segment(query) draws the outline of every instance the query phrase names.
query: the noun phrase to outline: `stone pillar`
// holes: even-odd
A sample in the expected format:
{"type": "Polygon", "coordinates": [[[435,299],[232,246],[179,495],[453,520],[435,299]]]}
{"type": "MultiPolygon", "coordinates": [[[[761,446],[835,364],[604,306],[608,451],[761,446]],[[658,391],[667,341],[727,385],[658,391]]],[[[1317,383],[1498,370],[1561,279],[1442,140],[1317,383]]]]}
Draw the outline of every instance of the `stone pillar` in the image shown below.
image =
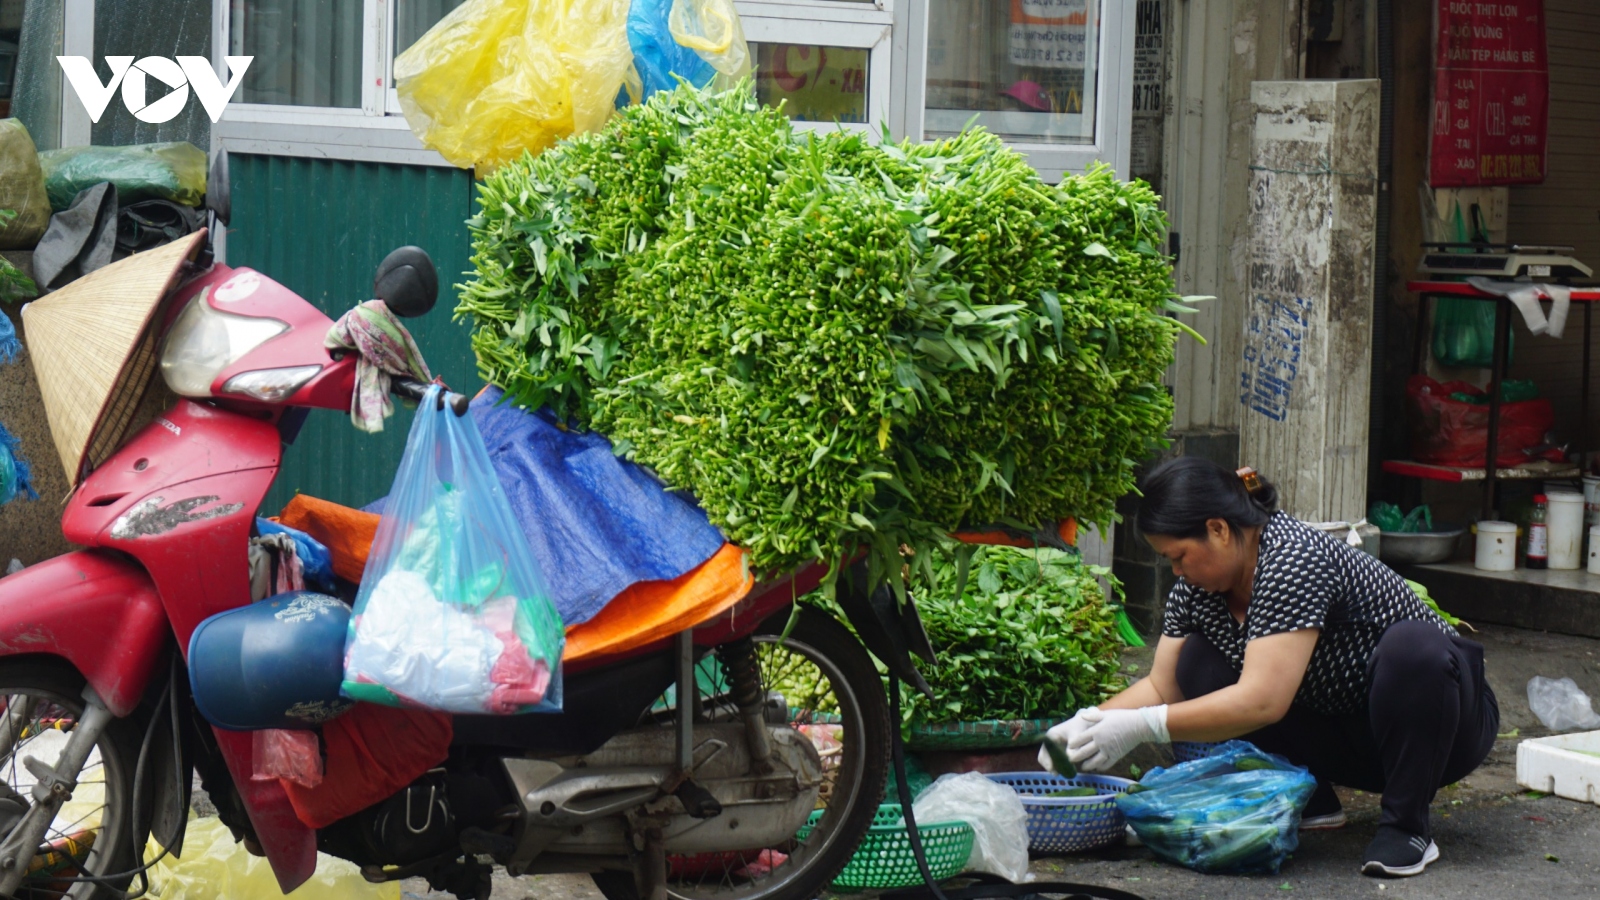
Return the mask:
{"type": "Polygon", "coordinates": [[[1250,93],[1255,114],[1249,185],[1249,223],[1246,245],[1238,249],[1248,260],[1242,363],[1238,393],[1241,404],[1240,460],[1278,484],[1282,508],[1307,521],[1356,520],[1366,515],[1379,85],[1378,80],[1255,82],[1250,93]]]}

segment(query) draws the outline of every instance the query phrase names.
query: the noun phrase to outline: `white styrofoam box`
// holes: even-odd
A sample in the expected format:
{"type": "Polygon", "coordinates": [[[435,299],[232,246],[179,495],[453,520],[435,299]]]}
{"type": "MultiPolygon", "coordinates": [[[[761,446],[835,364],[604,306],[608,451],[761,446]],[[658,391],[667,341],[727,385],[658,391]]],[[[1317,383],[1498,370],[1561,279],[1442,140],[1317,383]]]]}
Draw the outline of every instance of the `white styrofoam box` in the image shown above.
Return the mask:
{"type": "Polygon", "coordinates": [[[1600,742],[1600,730],[1525,740],[1518,745],[1516,770],[1518,783],[1527,789],[1550,793],[1568,799],[1600,805],[1600,754],[1600,742]]]}

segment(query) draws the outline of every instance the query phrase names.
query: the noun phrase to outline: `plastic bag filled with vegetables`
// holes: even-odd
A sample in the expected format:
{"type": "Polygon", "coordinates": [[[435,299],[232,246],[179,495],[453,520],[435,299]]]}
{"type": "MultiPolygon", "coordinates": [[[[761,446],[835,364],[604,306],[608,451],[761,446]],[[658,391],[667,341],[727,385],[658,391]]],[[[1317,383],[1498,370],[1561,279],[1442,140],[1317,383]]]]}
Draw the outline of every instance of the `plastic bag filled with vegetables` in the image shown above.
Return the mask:
{"type": "Polygon", "coordinates": [[[1159,857],[1199,872],[1215,874],[1277,873],[1286,857],[1297,848],[1301,809],[1315,788],[1316,781],[1307,771],[1274,754],[1268,754],[1243,741],[1229,741],[1205,758],[1150,771],[1134,790],[1116,797],[1118,807],[1142,842],[1159,857]]]}

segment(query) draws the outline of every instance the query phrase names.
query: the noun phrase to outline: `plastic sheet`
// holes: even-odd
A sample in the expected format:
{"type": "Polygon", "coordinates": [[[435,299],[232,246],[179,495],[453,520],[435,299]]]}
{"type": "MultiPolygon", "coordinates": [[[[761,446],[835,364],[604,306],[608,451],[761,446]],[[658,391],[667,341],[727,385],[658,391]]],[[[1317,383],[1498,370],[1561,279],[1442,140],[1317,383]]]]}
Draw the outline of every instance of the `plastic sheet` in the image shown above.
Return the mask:
{"type": "Polygon", "coordinates": [[[673,0],[668,19],[669,28],[675,42],[694,51],[730,82],[740,79],[751,72],[749,52],[740,21],[732,0],[673,0]]]}
{"type": "Polygon", "coordinates": [[[51,207],[58,211],[66,209],[80,191],[102,182],[116,184],[119,202],[125,205],[148,199],[161,199],[197,208],[203,200],[206,188],[207,158],[204,152],[186,141],[114,147],[90,146],[48,151],[38,154],[51,207]]]}
{"type": "Polygon", "coordinates": [[[420,403],[357,597],[346,650],[344,694],[353,699],[468,714],[560,709],[559,689],[552,689],[564,642],[563,629],[471,418],[460,417],[437,402],[441,388],[434,385],[420,403]]]}
{"type": "Polygon", "coordinates": [[[1018,795],[1011,787],[1000,784],[977,772],[943,775],[917,797],[912,812],[919,823],[962,821],[971,825],[975,836],[972,850],[965,871],[985,872],[997,875],[1014,883],[1030,880],[1028,852],[1027,811],[1018,795]]]}
{"type": "Polygon", "coordinates": [[[666,491],[645,469],[617,457],[601,434],[559,430],[546,413],[533,413],[500,403],[502,392],[491,386],[474,399],[470,409],[525,540],[546,580],[564,622],[571,626],[589,620],[610,600],[636,582],[673,580],[701,565],[721,549],[724,539],[699,508],[681,495],[666,491]]]}
{"type": "Polygon", "coordinates": [[[419,140],[461,168],[475,167],[481,176],[528,151],[539,152],[567,136],[599,129],[608,119],[632,62],[626,29],[629,0],[469,0],[451,12],[394,61],[397,94],[407,120],[419,140]]]}
{"type": "Polygon", "coordinates": [[[1277,873],[1284,859],[1297,848],[1301,809],[1315,788],[1316,781],[1306,770],[1242,741],[1229,741],[1204,758],[1150,771],[1141,781],[1142,791],[1117,795],[1116,803],[1141,841],[1159,857],[1204,873],[1277,873]]]}
{"type": "Polygon", "coordinates": [[[1544,726],[1554,731],[1587,730],[1600,728],[1600,715],[1594,711],[1591,699],[1571,678],[1554,679],[1536,675],[1528,683],[1527,692],[1530,709],[1544,726]]]}
{"type": "MultiPolygon", "coordinates": [[[[266,858],[252,856],[217,817],[192,818],[187,825],[182,857],[168,856],[155,863],[149,874],[149,900],[283,900],[284,896],[266,858]]],[[[319,853],[314,875],[287,897],[291,900],[401,900],[400,882],[373,884],[366,881],[355,864],[319,853]]],[[[146,861],[155,860],[162,848],[152,839],[146,850],[146,861]]]]}
{"type": "Polygon", "coordinates": [[[20,119],[0,119],[0,209],[10,209],[18,214],[9,224],[0,225],[0,249],[30,249],[35,246],[47,227],[52,212],[45,186],[45,181],[33,140],[20,119]]]}

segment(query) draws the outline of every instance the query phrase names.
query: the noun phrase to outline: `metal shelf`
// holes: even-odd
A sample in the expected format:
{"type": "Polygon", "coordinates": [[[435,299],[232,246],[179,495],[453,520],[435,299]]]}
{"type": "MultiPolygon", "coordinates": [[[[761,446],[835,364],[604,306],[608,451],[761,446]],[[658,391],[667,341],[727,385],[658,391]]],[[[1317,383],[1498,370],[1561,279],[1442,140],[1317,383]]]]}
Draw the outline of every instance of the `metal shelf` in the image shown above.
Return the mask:
{"type": "MultiPolygon", "coordinates": [[[[1405,460],[1387,460],[1382,463],[1383,472],[1404,477],[1455,483],[1485,481],[1486,471],[1483,467],[1475,468],[1452,467],[1405,460]]],[[[1534,462],[1508,468],[1498,466],[1495,470],[1495,479],[1500,480],[1529,480],[1575,478],[1581,474],[1581,468],[1571,464],[1547,462],[1534,462]]]]}

